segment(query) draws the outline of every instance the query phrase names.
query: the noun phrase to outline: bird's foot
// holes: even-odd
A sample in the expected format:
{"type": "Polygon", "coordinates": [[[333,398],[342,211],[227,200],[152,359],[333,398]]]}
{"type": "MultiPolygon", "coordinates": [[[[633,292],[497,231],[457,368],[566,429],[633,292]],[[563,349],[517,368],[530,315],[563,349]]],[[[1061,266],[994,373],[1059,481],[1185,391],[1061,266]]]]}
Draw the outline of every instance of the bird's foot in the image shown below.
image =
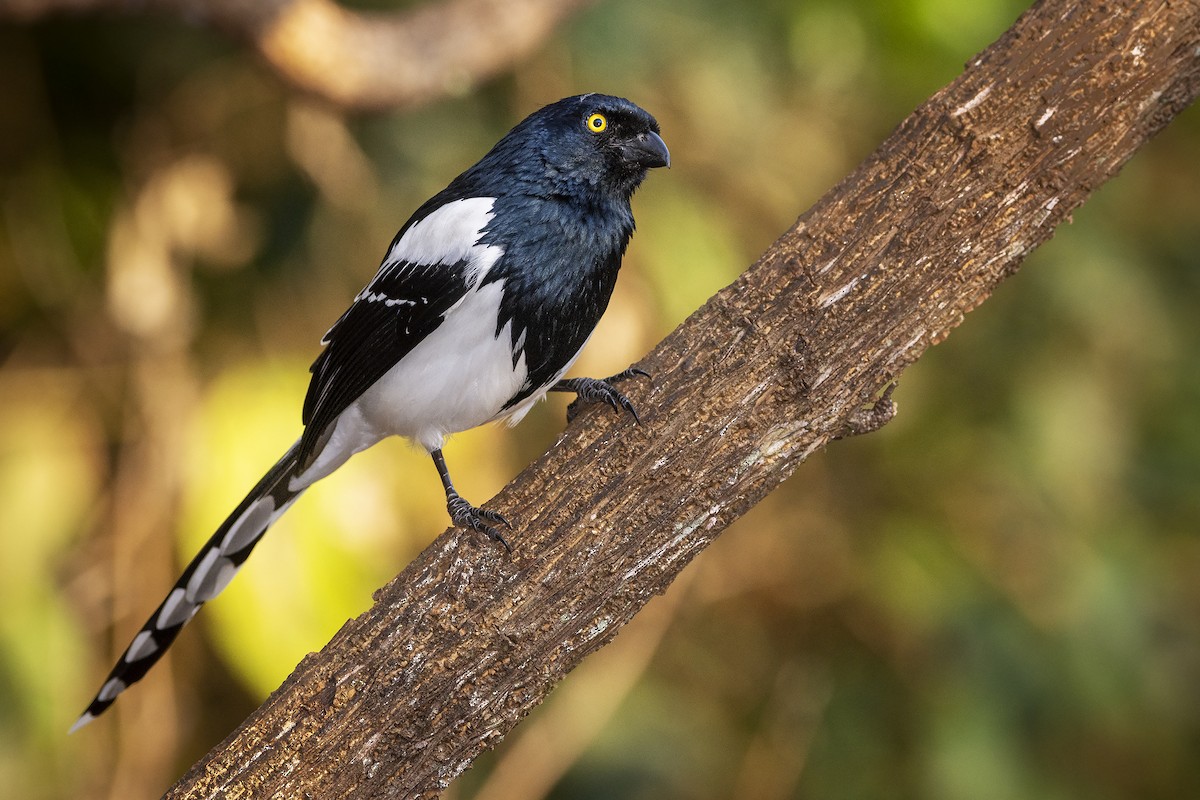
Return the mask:
{"type": "Polygon", "coordinates": [[[513,548],[503,535],[492,523],[502,525],[511,530],[512,526],[503,515],[485,508],[473,506],[454,491],[447,494],[447,509],[452,520],[455,525],[468,528],[486,535],[491,539],[503,545],[508,552],[512,554],[513,548]]]}
{"type": "Polygon", "coordinates": [[[640,424],[641,420],[632,402],[612,384],[636,377],[650,377],[649,373],[634,366],[622,372],[604,379],[584,378],[575,378],[560,380],[551,390],[556,391],[570,391],[577,394],[577,400],[568,405],[567,414],[568,423],[578,414],[578,402],[602,402],[608,404],[618,413],[623,409],[632,415],[636,423],[640,424]]]}

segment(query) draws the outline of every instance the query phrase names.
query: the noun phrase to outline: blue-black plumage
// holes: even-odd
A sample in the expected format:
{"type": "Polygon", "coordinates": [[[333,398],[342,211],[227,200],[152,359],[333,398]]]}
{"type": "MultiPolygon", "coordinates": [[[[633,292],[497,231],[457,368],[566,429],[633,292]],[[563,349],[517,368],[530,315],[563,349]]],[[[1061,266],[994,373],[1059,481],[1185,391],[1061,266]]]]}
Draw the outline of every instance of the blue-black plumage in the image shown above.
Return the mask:
{"type": "Polygon", "coordinates": [[[630,101],[599,93],[565,98],[530,115],[500,140],[482,159],[421,206],[399,230],[374,277],[324,336],[302,410],[303,434],[216,531],[130,645],[72,731],[93,719],[152,667],[199,608],[226,586],[266,531],[308,486],[340,467],[350,456],[389,436],[403,436],[426,448],[435,462],[452,520],[510,546],[495,526],[509,524],[500,514],[468,504],[454,489],[441,449],[446,436],[494,420],[518,421],[549,391],[574,391],[584,400],[606,402],[637,417],[632,405],[613,385],[616,379],[644,373],[633,369],[609,379],[564,378],[607,307],[634,224],[629,200],[650,169],[669,166],[670,156],[654,117],[630,101]]]}

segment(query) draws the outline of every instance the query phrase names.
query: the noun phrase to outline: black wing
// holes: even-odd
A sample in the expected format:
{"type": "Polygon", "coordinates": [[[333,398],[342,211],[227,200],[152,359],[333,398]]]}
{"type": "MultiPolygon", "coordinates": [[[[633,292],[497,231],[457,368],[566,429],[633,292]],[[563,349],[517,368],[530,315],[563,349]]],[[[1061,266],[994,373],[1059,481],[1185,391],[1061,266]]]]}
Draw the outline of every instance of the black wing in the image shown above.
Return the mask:
{"type": "Polygon", "coordinates": [[[298,455],[299,464],[304,468],[308,466],[327,428],[354,401],[441,324],[445,314],[468,290],[467,262],[439,263],[422,265],[400,262],[386,264],[323,338],[326,347],[310,368],[312,377],[302,410],[302,420],[305,426],[298,455]]]}

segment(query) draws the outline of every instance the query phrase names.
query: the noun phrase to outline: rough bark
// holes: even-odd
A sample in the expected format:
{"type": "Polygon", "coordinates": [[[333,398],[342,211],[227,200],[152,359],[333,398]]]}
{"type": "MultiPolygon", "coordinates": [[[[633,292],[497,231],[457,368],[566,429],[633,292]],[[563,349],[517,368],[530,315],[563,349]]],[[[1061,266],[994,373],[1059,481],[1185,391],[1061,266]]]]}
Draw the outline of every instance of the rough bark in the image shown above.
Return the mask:
{"type": "Polygon", "coordinates": [[[581,415],[546,454],[522,473],[490,505],[516,523],[513,556],[469,532],[447,531],[377,595],[374,608],[346,624],[322,652],[306,658],[276,693],[166,795],[172,798],[307,797],[346,798],[435,796],[481,752],[499,741],[575,664],[605,643],[729,524],[792,473],[805,458],[840,436],[867,431],[886,421],[891,408],[871,401],[929,346],[940,341],[1085,199],[1200,92],[1200,5],[1194,1],[1046,0],[1033,8],[952,83],[915,111],[871,157],[808,211],[742,277],[716,295],[640,363],[655,380],[628,386],[644,424],[597,408],[581,415]]]}
{"type": "Polygon", "coordinates": [[[58,13],[137,12],[156,11],[215,26],[250,44],[283,79],[311,94],[348,109],[391,109],[407,107],[464,90],[498,73],[532,52],[560,22],[591,0],[449,0],[399,12],[357,12],[344,9],[331,0],[37,0],[0,0],[0,19],[27,21],[58,13]]]}

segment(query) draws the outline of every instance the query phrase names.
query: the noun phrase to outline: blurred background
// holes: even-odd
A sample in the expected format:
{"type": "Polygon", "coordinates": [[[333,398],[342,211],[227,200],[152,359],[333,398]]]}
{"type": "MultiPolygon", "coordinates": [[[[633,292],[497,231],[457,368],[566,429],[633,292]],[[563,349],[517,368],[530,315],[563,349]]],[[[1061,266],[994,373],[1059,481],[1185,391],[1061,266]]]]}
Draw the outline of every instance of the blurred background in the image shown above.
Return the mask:
{"type": "MultiPolygon", "coordinates": [[[[361,455],[301,499],[250,559],[247,570],[183,634],[169,657],[101,719],[69,739],[65,732],[193,552],[299,433],[299,410],[319,338],[371,274],[404,218],[534,108],[568,94],[596,90],[629,96],[659,117],[674,169],[652,175],[634,201],[639,225],[608,315],[574,373],[604,375],[625,368],[736,275],[915,108],[1007,29],[1026,5],[1020,0],[765,0],[754,2],[605,0],[570,18],[532,54],[503,75],[402,113],[348,114],[289,89],[241,42],[166,15],[62,17],[0,26],[0,787],[23,800],[155,797],[228,732],[447,524],[441,489],[426,456],[394,440],[361,455]]],[[[1200,795],[1200,240],[1200,111],[1192,107],[1146,148],[950,337],[902,376],[897,419],[876,435],[835,443],[731,529],[608,646],[568,677],[541,707],[452,786],[448,798],[1182,798],[1200,795]]],[[[552,398],[515,430],[489,428],[458,436],[446,451],[462,493],[483,502],[547,447],[564,423],[565,398],[552,398]]]]}

